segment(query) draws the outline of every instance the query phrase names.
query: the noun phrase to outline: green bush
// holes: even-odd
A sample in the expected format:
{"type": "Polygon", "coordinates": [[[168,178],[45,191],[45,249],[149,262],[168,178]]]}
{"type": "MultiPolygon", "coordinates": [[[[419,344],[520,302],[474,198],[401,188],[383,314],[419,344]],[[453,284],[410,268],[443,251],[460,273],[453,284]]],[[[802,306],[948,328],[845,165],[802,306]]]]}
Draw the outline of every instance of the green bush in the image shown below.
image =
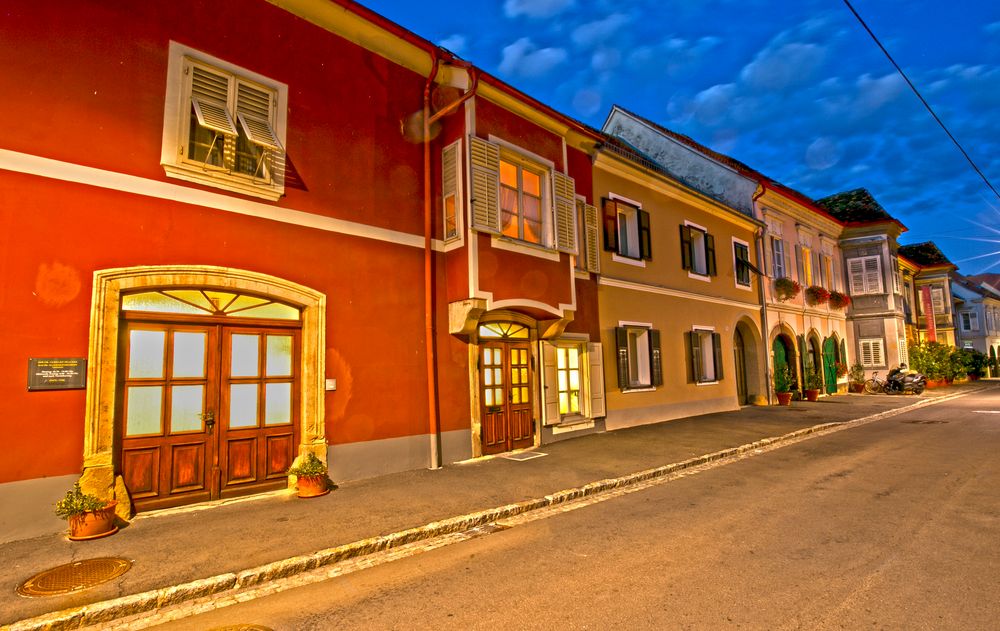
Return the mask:
{"type": "Polygon", "coordinates": [[[55,506],[55,512],[58,517],[65,519],[87,512],[97,511],[107,506],[108,502],[95,496],[83,493],[78,481],[55,506]]]}
{"type": "Polygon", "coordinates": [[[909,348],[910,367],[921,373],[928,379],[937,380],[949,378],[953,378],[954,368],[951,356],[954,347],[936,342],[921,342],[909,348]]]}

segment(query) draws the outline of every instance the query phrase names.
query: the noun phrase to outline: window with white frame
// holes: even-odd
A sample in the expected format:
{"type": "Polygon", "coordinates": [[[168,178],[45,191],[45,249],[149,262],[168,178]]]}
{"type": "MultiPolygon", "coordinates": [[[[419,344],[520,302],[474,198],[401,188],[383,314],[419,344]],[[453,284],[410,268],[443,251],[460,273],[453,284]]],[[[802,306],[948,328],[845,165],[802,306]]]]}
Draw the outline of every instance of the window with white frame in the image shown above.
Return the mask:
{"type": "Polygon", "coordinates": [[[542,383],[544,394],[542,415],[545,425],[553,425],[568,420],[602,417],[606,414],[604,390],[604,378],[602,344],[571,337],[541,342],[542,372],[542,383]]]}
{"type": "Polygon", "coordinates": [[[504,236],[536,244],[542,244],[545,240],[545,223],[543,209],[543,182],[547,179],[548,173],[536,165],[530,165],[523,161],[517,160],[506,152],[502,152],[500,163],[500,207],[501,231],[504,236]]]}
{"type": "Polygon", "coordinates": [[[944,314],[945,312],[944,288],[935,286],[931,288],[932,307],[935,314],[944,314]]]}
{"type": "Polygon", "coordinates": [[[682,268],[689,271],[689,273],[701,276],[716,276],[715,237],[708,233],[704,227],[687,222],[680,226],[680,247],[682,263],[682,268]]]}
{"type": "Polygon", "coordinates": [[[284,144],[288,91],[287,86],[171,41],[168,65],[168,79],[161,163],[169,176],[274,200],[284,193],[284,144]]]}
{"type": "Polygon", "coordinates": [[[619,387],[623,390],[642,389],[662,385],[663,381],[659,331],[646,326],[626,325],[615,328],[619,387]]]}
{"type": "Polygon", "coordinates": [[[734,240],[733,246],[734,250],[734,268],[736,283],[742,286],[749,287],[751,284],[751,265],[749,259],[749,248],[748,243],[734,240]]]}
{"type": "Polygon", "coordinates": [[[615,198],[604,198],[603,203],[604,225],[604,246],[606,250],[627,258],[638,260],[651,260],[650,220],[649,214],[636,204],[615,198]]]}
{"type": "Polygon", "coordinates": [[[771,237],[772,272],[774,277],[779,278],[786,277],[786,272],[784,246],[782,239],[775,237],[771,237]]]}
{"type": "Polygon", "coordinates": [[[881,261],[879,256],[869,256],[847,259],[847,266],[850,279],[850,291],[852,295],[873,294],[883,294],[883,287],[881,269],[881,261]]]}
{"type": "Polygon", "coordinates": [[[979,330],[978,315],[976,312],[963,312],[960,314],[961,318],[961,322],[962,330],[967,332],[979,330]]]}
{"type": "Polygon", "coordinates": [[[859,353],[862,366],[867,367],[877,367],[885,365],[884,340],[880,338],[859,339],[860,353],[859,353]]]}
{"type": "Polygon", "coordinates": [[[721,336],[712,329],[704,328],[695,328],[687,333],[692,380],[697,383],[712,383],[721,380],[723,376],[721,336]]]}

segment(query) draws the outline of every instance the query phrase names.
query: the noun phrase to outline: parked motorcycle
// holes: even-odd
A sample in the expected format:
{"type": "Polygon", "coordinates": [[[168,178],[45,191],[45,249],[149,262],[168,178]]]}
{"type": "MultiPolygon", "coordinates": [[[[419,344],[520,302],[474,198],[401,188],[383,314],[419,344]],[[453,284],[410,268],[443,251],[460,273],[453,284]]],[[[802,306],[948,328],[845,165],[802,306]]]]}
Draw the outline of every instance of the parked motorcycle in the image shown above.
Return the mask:
{"type": "Polygon", "coordinates": [[[925,376],[915,371],[908,371],[906,364],[900,364],[899,368],[893,369],[888,375],[883,390],[888,394],[904,394],[911,393],[919,395],[923,392],[926,387],[926,380],[925,376]]]}

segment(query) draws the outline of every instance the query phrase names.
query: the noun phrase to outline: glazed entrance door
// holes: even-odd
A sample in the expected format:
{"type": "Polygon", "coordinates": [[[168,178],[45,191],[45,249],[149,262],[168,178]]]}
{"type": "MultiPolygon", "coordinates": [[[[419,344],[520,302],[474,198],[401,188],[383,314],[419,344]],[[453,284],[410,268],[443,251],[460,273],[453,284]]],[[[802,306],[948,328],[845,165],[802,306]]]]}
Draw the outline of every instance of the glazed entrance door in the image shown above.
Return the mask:
{"type": "Polygon", "coordinates": [[[534,445],[534,428],[532,394],[532,373],[530,361],[530,345],[526,342],[497,342],[482,343],[480,353],[480,398],[482,406],[482,446],[484,454],[494,454],[534,445]]]}
{"type": "Polygon", "coordinates": [[[118,465],[137,510],[153,509],[283,487],[298,439],[297,361],[298,329],[239,327],[181,322],[165,323],[139,321],[122,326],[121,395],[118,406],[118,465]]]}
{"type": "Polygon", "coordinates": [[[749,404],[748,399],[746,377],[745,351],[742,333],[737,329],[734,334],[734,346],[737,394],[739,405],[749,404]]]}

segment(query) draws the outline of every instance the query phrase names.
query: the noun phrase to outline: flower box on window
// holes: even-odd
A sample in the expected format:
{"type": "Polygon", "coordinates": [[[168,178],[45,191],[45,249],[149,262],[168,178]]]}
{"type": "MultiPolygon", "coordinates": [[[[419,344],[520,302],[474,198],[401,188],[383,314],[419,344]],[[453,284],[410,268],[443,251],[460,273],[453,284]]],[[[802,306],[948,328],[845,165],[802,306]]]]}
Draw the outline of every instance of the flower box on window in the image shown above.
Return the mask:
{"type": "Polygon", "coordinates": [[[838,309],[845,309],[852,302],[849,296],[843,293],[835,291],[829,293],[829,304],[831,308],[838,309]]]}
{"type": "Polygon", "coordinates": [[[820,305],[828,302],[830,298],[830,292],[822,287],[813,285],[809,287],[805,290],[805,294],[808,304],[813,305],[820,305]]]}
{"type": "Polygon", "coordinates": [[[799,293],[801,288],[798,282],[786,277],[776,278],[774,282],[775,297],[780,301],[785,301],[796,297],[799,293]]]}

